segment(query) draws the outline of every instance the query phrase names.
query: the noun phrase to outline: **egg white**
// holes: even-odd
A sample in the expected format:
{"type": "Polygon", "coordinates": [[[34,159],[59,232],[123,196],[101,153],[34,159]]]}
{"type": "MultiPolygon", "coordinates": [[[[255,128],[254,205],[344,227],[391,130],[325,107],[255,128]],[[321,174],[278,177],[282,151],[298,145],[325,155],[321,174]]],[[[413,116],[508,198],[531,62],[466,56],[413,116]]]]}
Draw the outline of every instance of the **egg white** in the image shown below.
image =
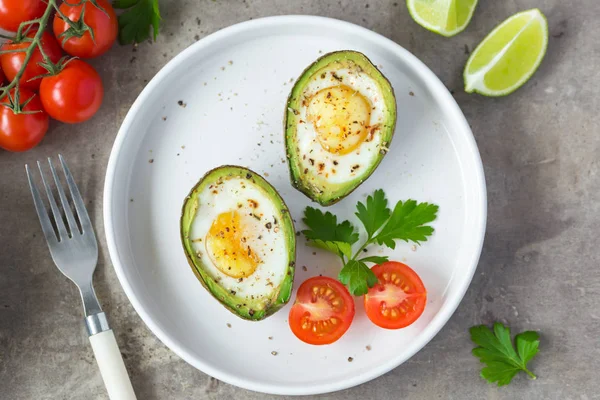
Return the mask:
{"type": "MultiPolygon", "coordinates": [[[[324,149],[319,142],[317,133],[313,124],[307,121],[307,106],[300,102],[298,120],[303,122],[297,124],[297,138],[298,154],[307,156],[300,158],[301,170],[318,175],[332,183],[343,183],[353,179],[365,173],[368,167],[373,164],[375,159],[384,146],[382,142],[381,128],[376,130],[370,141],[364,141],[353,151],[343,155],[331,153],[324,149]],[[319,164],[325,164],[324,170],[319,169],[319,164]]],[[[361,94],[372,105],[370,123],[371,127],[379,123],[383,126],[387,109],[378,83],[358,67],[344,69],[324,68],[314,75],[305,87],[302,96],[309,99],[318,92],[323,89],[343,84],[361,94]],[[324,71],[326,78],[320,78],[324,71]],[[342,81],[336,79],[332,72],[342,81]]]]}
{"type": "Polygon", "coordinates": [[[280,224],[282,220],[281,210],[272,202],[268,196],[259,186],[253,185],[250,181],[238,178],[231,178],[218,185],[208,187],[198,195],[199,207],[191,226],[190,235],[193,249],[199,257],[207,272],[223,287],[229,291],[234,291],[236,296],[254,300],[269,295],[273,290],[277,289],[285,277],[289,262],[285,233],[280,224]],[[220,214],[234,210],[239,212],[247,239],[246,243],[261,260],[253,274],[242,279],[230,277],[222,272],[214,265],[206,251],[205,240],[213,222],[220,214]],[[252,200],[258,203],[258,207],[252,208],[248,200],[252,200]],[[251,215],[261,216],[259,220],[251,215]],[[271,229],[266,228],[269,222],[271,229]]]}

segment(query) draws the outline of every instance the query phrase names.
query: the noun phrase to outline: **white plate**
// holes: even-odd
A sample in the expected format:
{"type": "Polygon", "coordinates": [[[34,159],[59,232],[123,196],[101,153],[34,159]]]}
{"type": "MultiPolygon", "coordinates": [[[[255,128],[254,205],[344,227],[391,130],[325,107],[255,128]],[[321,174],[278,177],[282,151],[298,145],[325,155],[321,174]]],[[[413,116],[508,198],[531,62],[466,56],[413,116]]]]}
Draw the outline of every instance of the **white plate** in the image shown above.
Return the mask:
{"type": "MultiPolygon", "coordinates": [[[[384,37],[355,25],[321,17],[288,16],[260,19],[232,26],[201,40],[177,56],[155,76],[132,106],[119,132],[109,161],[106,179],[104,216],[109,250],[118,278],[137,312],[159,339],[191,365],[225,382],[256,391],[281,394],[315,394],[347,388],[374,378],[401,364],[418,351],[442,328],[459,304],[473,276],[481,250],[486,221],[486,192],[481,160],[469,126],[451,95],[433,73],[410,53],[384,37]],[[289,329],[287,319],[290,305],[266,320],[257,323],[240,320],[215,301],[198,282],[186,260],[179,238],[179,217],[184,196],[207,170],[223,164],[240,164],[263,174],[281,193],[301,229],[301,214],[310,201],[290,186],[284,156],[282,118],[292,81],[323,52],[350,48],[365,53],[390,80],[397,96],[398,122],[391,150],[374,174],[356,192],[328,210],[356,222],[353,205],[377,188],[384,188],[391,201],[412,198],[441,205],[435,235],[415,252],[409,244],[399,243],[395,251],[384,250],[392,259],[404,260],[420,274],[430,294],[424,315],[406,330],[386,331],[371,324],[365,316],[361,300],[357,297],[357,315],[349,331],[337,342],[328,346],[310,346],[296,339],[289,329]]],[[[340,267],[336,259],[318,251],[316,255],[298,240],[296,287],[308,277],[320,274],[336,276],[340,267]]]]}

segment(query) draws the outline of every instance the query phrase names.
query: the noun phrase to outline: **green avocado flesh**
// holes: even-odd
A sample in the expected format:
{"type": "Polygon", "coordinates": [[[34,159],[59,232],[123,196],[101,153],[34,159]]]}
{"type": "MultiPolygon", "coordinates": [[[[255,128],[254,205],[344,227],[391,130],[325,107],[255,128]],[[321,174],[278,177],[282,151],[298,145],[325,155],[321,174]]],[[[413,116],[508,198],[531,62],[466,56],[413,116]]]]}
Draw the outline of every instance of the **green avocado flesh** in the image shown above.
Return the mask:
{"type": "Polygon", "coordinates": [[[246,168],[237,166],[222,166],[208,172],[192,189],[184,201],[180,223],[182,244],[188,261],[194,273],[202,285],[224,306],[239,317],[250,320],[261,320],[274,313],[284,306],[291,297],[295,268],[295,258],[296,238],[292,220],[286,205],[276,190],[260,175],[246,168]],[[254,225],[269,231],[260,230],[252,233],[255,238],[272,237],[276,239],[266,243],[265,248],[276,247],[277,259],[264,257],[256,270],[250,275],[243,278],[232,278],[220,272],[214,264],[207,265],[206,237],[192,237],[196,224],[210,225],[217,207],[223,208],[225,203],[233,203],[231,210],[227,209],[223,212],[244,212],[245,218],[255,218],[258,222],[254,225]],[[256,199],[260,198],[260,206],[254,205],[254,214],[247,214],[248,208],[242,208],[243,204],[257,202],[246,197],[247,193],[253,193],[256,199]],[[211,196],[223,195],[211,203],[211,196]],[[251,286],[255,289],[251,296],[248,291],[251,286]],[[271,276],[278,276],[271,282],[271,276]],[[235,192],[230,188],[235,184],[235,192]],[[272,244],[276,240],[277,245],[272,244]]]}
{"type": "MultiPolygon", "coordinates": [[[[351,193],[374,172],[388,150],[394,133],[397,113],[395,96],[390,83],[364,54],[354,51],[338,51],[324,55],[307,68],[297,80],[289,96],[284,121],[286,150],[292,185],[314,201],[324,206],[332,205],[351,193]],[[308,140],[319,146],[316,130],[317,122],[309,116],[311,103],[320,89],[322,91],[337,86],[349,89],[356,93],[370,93],[365,97],[371,110],[375,110],[375,101],[379,110],[372,112],[365,125],[370,134],[355,150],[345,154],[334,154],[323,147],[315,149],[313,145],[300,145],[308,140]],[[353,157],[360,157],[361,164],[354,163],[347,165],[353,157]],[[372,116],[378,112],[377,122],[372,116]],[[337,173],[335,180],[331,177],[337,173]]],[[[335,108],[336,112],[347,112],[335,108]]]]}

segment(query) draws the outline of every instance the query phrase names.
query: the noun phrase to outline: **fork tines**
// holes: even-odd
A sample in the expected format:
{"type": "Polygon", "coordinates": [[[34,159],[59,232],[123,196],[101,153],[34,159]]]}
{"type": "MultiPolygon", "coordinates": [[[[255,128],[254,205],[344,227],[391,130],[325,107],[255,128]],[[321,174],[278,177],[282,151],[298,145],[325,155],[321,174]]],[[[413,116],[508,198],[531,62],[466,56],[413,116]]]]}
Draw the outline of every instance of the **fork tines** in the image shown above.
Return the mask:
{"type": "Polygon", "coordinates": [[[83,201],[72,175],[63,157],[59,154],[59,160],[61,164],[74,206],[79,225],[76,220],[73,211],[51,159],[52,158],[48,158],[49,167],[61,202],[62,214],[59,208],[56,201],[52,190],[44,174],[41,163],[38,161],[37,163],[50,206],[51,213],[48,212],[35,183],[33,179],[32,173],[28,165],[25,166],[30,188],[32,193],[36,210],[39,217],[46,240],[50,242],[60,242],[73,237],[76,235],[81,235],[89,231],[92,232],[91,223],[83,201]]]}

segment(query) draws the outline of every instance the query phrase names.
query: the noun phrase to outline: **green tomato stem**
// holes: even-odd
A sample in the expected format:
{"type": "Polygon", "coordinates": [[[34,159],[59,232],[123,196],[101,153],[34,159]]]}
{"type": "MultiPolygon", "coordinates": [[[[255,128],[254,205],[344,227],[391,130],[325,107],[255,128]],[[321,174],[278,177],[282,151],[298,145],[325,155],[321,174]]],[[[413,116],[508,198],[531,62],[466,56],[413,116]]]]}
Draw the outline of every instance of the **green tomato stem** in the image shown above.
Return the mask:
{"type": "Polygon", "coordinates": [[[19,53],[23,52],[23,53],[27,51],[26,49],[20,49],[16,50],[2,50],[0,51],[0,55],[5,54],[19,53]]]}
{"type": "MultiPolygon", "coordinates": [[[[8,39],[16,39],[18,41],[22,40],[30,31],[34,25],[38,25],[36,33],[34,37],[25,41],[30,44],[26,49],[8,50],[0,51],[1,54],[24,52],[25,54],[23,65],[12,81],[6,86],[0,88],[0,100],[4,99],[11,89],[19,87],[18,83],[23,75],[28,64],[36,48],[39,48],[41,54],[45,65],[57,67],[52,62],[42,47],[41,38],[48,24],[48,22],[53,10],[56,10],[59,16],[71,25],[73,23],[60,11],[56,0],[47,0],[47,5],[44,14],[39,18],[21,23],[14,38],[9,37],[5,35],[0,35],[0,37],[8,39]]],[[[78,5],[86,3],[91,0],[81,0],[78,5]]]]}
{"type": "MultiPolygon", "coordinates": [[[[24,73],[27,65],[32,57],[33,53],[36,48],[41,48],[41,38],[44,32],[53,9],[56,7],[56,0],[48,0],[48,4],[44,13],[39,19],[28,21],[21,23],[17,33],[17,38],[19,38],[22,32],[23,28],[35,23],[39,25],[38,29],[29,46],[25,51],[25,57],[23,65],[12,81],[0,91],[0,99],[3,99],[10,90],[15,87],[24,73]]],[[[43,60],[46,62],[50,61],[46,55],[43,60]]]]}
{"type": "MultiPolygon", "coordinates": [[[[24,32],[21,33],[21,36],[18,36],[19,40],[21,41],[27,38],[27,36],[29,33],[33,28],[35,24],[39,24],[39,19],[36,19],[34,23],[31,23],[25,27],[24,32]]],[[[31,42],[31,40],[28,40],[28,42],[31,42]]],[[[20,27],[22,30],[21,26],[20,27]]]]}
{"type": "Polygon", "coordinates": [[[25,36],[26,36],[29,31],[33,25],[38,24],[39,24],[40,20],[39,18],[33,20],[27,21],[20,24],[15,36],[17,41],[19,41],[25,36]],[[23,29],[26,29],[26,32],[23,32],[23,29]]]}
{"type": "Polygon", "coordinates": [[[44,47],[40,45],[39,48],[40,54],[41,52],[42,57],[44,60],[44,62],[49,62],[51,61],[43,48],[44,47]]]}
{"type": "Polygon", "coordinates": [[[60,9],[60,7],[56,6],[55,7],[56,11],[60,18],[64,20],[71,28],[76,28],[76,24],[67,17],[60,9]]]}

